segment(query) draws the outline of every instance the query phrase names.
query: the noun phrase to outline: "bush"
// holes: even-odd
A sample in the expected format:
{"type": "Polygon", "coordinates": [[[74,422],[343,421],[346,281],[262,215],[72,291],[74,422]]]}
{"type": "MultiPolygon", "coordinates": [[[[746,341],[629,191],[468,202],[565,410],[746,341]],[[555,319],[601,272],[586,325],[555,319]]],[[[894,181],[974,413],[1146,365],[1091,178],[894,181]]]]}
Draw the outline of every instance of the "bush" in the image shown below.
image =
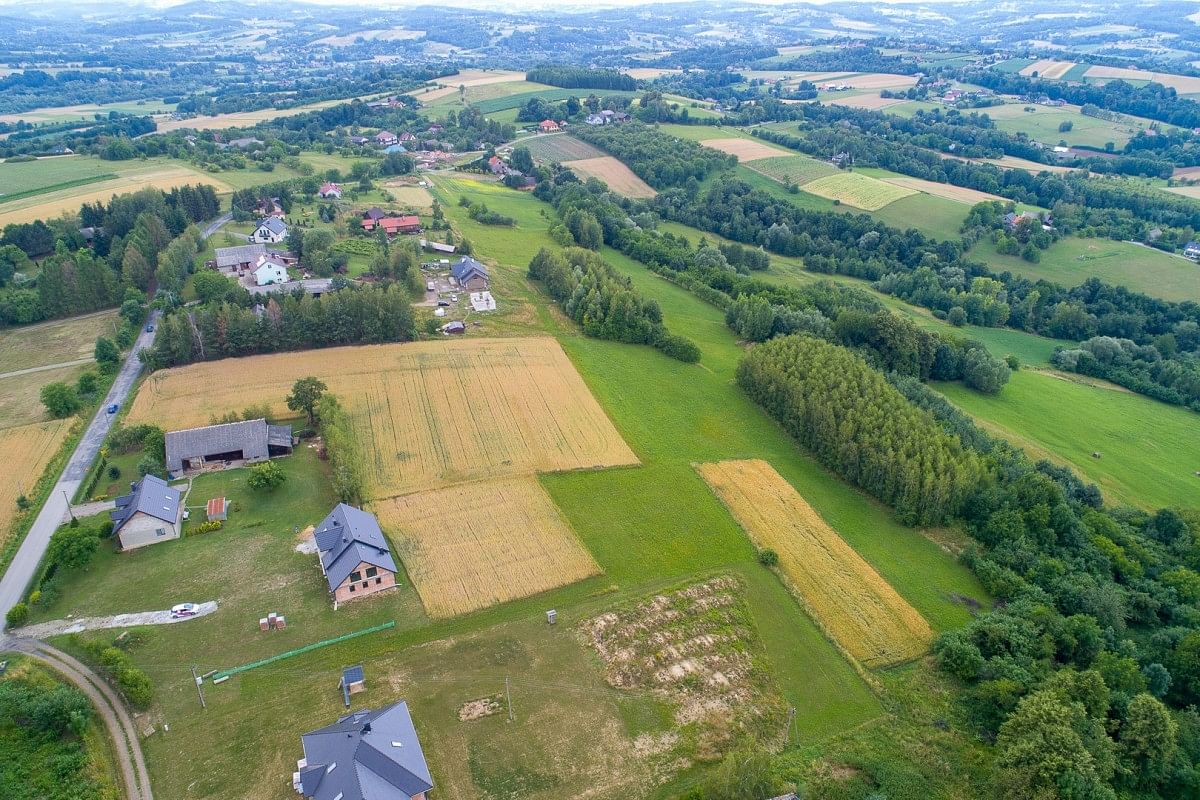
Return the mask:
{"type": "Polygon", "coordinates": [[[76,412],[81,406],[81,402],[74,387],[62,382],[55,382],[43,386],[40,392],[40,397],[43,404],[52,417],[60,419],[67,417],[76,412]]]}
{"type": "Polygon", "coordinates": [[[107,474],[110,480],[118,480],[121,476],[121,472],[120,468],[116,465],[110,465],[107,470],[107,474]]]}
{"type": "Polygon", "coordinates": [[[760,564],[767,567],[773,567],[777,565],[779,561],[779,557],[776,551],[770,548],[763,548],[758,553],[758,559],[760,564]]]}
{"type": "Polygon", "coordinates": [[[6,616],[7,625],[10,628],[18,627],[25,623],[29,615],[29,609],[25,602],[18,602],[9,610],[6,616]]]}
{"type": "Polygon", "coordinates": [[[287,480],[287,476],[274,461],[266,461],[252,467],[247,483],[250,488],[259,491],[272,491],[281,485],[287,480]]]}
{"type": "Polygon", "coordinates": [[[688,338],[674,334],[667,334],[660,338],[654,345],[665,354],[684,363],[696,363],[700,360],[701,352],[697,345],[688,338]]]}
{"type": "Polygon", "coordinates": [[[209,520],[197,525],[192,529],[192,533],[201,534],[216,531],[222,529],[223,525],[222,521],[218,520],[209,520]]]}

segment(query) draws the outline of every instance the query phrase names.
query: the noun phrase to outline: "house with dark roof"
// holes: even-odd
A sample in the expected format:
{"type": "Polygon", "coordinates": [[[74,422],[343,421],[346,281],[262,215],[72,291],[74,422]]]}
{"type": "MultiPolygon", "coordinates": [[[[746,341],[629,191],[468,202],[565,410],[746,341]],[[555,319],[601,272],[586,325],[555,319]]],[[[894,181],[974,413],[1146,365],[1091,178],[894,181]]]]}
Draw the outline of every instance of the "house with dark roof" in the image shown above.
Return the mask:
{"type": "Polygon", "coordinates": [[[339,604],[392,588],[396,585],[395,576],[398,570],[387,542],[373,514],[340,502],[315,530],[314,535],[319,555],[319,561],[336,609],[339,604]]]}
{"type": "Polygon", "coordinates": [[[482,263],[469,256],[464,256],[451,267],[451,275],[457,282],[460,288],[470,291],[481,291],[488,288],[489,276],[487,269],[482,263]]]}
{"type": "Polygon", "coordinates": [[[363,212],[363,219],[375,222],[387,216],[387,213],[378,207],[373,207],[363,212]]]}
{"type": "Polygon", "coordinates": [[[240,272],[254,267],[257,263],[259,258],[267,252],[264,244],[248,244],[233,247],[215,248],[216,268],[223,270],[234,270],[240,272]]]}
{"type": "Polygon", "coordinates": [[[416,142],[418,137],[411,133],[406,131],[400,134],[398,138],[400,143],[409,143],[416,142]]]}
{"type": "Polygon", "coordinates": [[[167,470],[173,477],[188,471],[200,470],[214,464],[225,466],[231,462],[252,463],[292,453],[292,430],[290,425],[271,425],[261,419],[229,423],[167,432],[165,436],[167,470]]]}
{"type": "Polygon", "coordinates": [[[249,236],[249,240],[254,243],[281,243],[288,235],[288,226],[279,216],[270,216],[263,220],[255,231],[249,236]]]}
{"type": "Polygon", "coordinates": [[[1194,241],[1188,241],[1183,249],[1183,255],[1188,258],[1195,260],[1200,259],[1200,242],[1194,241]]]}
{"type": "Polygon", "coordinates": [[[293,774],[293,786],[299,795],[310,800],[427,800],[427,794],[433,787],[432,779],[406,703],[401,701],[375,711],[363,710],[339,718],[336,723],[302,735],[303,756],[293,774]]]}
{"type": "Polygon", "coordinates": [[[166,481],[153,475],[145,475],[140,482],[131,484],[131,493],[115,499],[115,508],[110,514],[120,550],[125,551],[172,539],[178,539],[180,535],[181,492],[169,486],[166,481]]]}

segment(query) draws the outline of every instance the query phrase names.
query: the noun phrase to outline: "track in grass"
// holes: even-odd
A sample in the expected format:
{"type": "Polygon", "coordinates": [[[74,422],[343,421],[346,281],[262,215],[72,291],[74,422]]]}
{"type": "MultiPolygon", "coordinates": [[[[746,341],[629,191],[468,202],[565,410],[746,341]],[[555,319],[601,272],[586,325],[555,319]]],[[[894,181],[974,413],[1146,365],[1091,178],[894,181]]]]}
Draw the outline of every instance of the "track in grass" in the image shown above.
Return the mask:
{"type": "Polygon", "coordinates": [[[562,586],[599,573],[600,569],[535,477],[530,476],[477,482],[387,499],[373,505],[428,613],[434,619],[455,616],[562,586]]]}
{"type": "Polygon", "coordinates": [[[758,547],[776,550],[781,572],[821,626],[854,658],[867,667],[881,667],[915,658],[925,652],[934,634],[928,623],[882,576],[835,532],[793,487],[763,459],[725,461],[698,465],[697,469],[758,547]]]}

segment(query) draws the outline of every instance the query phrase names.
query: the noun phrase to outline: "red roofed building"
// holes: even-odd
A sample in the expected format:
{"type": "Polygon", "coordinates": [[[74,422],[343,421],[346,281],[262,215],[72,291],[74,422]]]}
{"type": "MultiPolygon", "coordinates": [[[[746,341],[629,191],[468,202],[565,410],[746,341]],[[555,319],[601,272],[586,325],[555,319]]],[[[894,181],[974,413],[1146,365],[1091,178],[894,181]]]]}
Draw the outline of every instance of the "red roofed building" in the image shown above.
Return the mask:
{"type": "Polygon", "coordinates": [[[394,236],[398,234],[415,234],[421,232],[421,225],[418,217],[414,215],[395,217],[383,217],[377,220],[367,218],[362,220],[362,226],[365,230],[370,231],[378,227],[382,228],[388,236],[394,236]]]}
{"type": "Polygon", "coordinates": [[[340,199],[342,196],[342,189],[337,183],[327,182],[320,187],[318,194],[320,197],[325,199],[332,198],[340,199]]]}
{"type": "Polygon", "coordinates": [[[561,129],[558,123],[552,120],[547,119],[542,121],[539,125],[539,128],[542,133],[551,133],[560,131],[561,129]]]}

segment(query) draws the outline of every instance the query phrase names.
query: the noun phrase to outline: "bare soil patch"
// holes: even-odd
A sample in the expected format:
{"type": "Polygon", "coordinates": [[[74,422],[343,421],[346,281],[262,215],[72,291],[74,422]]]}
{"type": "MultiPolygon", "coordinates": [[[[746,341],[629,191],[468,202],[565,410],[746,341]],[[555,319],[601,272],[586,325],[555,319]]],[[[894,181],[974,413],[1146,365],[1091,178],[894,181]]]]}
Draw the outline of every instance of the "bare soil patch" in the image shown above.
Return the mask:
{"type": "Polygon", "coordinates": [[[650,198],[655,196],[656,192],[622,162],[611,156],[598,157],[566,162],[563,164],[585,177],[594,177],[605,182],[613,191],[631,198],[650,198]]]}
{"type": "Polygon", "coordinates": [[[749,138],[720,138],[701,141],[703,145],[735,156],[741,162],[764,158],[771,158],[792,155],[792,153],[749,138]]]}

